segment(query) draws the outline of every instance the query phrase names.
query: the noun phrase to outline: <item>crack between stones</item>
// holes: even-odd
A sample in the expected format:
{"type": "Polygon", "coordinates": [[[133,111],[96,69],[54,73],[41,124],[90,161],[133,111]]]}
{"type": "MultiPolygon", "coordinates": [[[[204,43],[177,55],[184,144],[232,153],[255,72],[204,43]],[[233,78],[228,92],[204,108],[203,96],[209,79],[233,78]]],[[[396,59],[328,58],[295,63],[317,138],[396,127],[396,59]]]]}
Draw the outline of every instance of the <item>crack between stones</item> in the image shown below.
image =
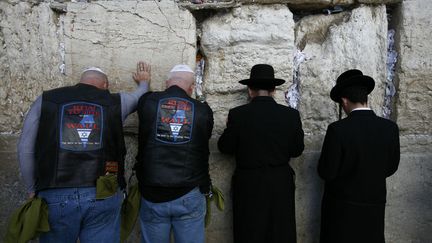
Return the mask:
{"type": "MultiPolygon", "coordinates": [[[[161,8],[160,4],[155,0],[154,1],[158,8],[160,12],[164,17],[167,23],[167,26],[162,25],[158,23],[152,21],[136,12],[137,7],[139,3],[139,1],[136,2],[135,8],[135,12],[123,10],[113,10],[108,8],[102,4],[98,3],[99,2],[94,2],[95,5],[99,6],[104,9],[108,12],[116,12],[129,14],[137,17],[144,20],[153,25],[168,29],[171,33],[175,34],[175,36],[183,41],[184,46],[182,52],[182,59],[183,61],[185,50],[186,52],[186,47],[189,46],[195,48],[195,46],[191,43],[187,42],[185,37],[178,34],[172,27],[168,19],[168,18],[161,8]]],[[[101,43],[97,43],[95,44],[99,44],[101,43]]],[[[107,46],[101,45],[105,47],[107,46]]]]}
{"type": "Polygon", "coordinates": [[[173,33],[175,34],[177,38],[182,39],[184,44],[185,44],[182,51],[182,55],[181,59],[183,60],[184,58],[184,54],[186,49],[186,45],[189,45],[195,48],[195,46],[193,44],[189,43],[187,43],[186,38],[183,36],[179,36],[177,32],[173,29],[167,17],[156,0],[154,0],[154,1],[158,8],[160,12],[164,17],[165,18],[168,25],[168,29],[173,33]]]}

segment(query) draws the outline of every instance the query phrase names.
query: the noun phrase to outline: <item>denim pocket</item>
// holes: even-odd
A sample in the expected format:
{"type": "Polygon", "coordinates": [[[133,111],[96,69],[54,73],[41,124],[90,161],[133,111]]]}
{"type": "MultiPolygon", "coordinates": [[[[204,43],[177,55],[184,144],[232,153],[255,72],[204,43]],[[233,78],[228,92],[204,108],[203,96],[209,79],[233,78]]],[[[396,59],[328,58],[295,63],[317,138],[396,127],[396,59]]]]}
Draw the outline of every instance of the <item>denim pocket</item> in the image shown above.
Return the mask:
{"type": "Polygon", "coordinates": [[[87,202],[89,205],[89,218],[91,218],[95,220],[96,221],[101,221],[99,222],[115,220],[118,216],[120,212],[122,200],[122,195],[119,191],[117,193],[110,197],[100,200],[92,199],[88,199],[87,202]]]}
{"type": "Polygon", "coordinates": [[[169,204],[168,202],[162,203],[153,203],[142,198],[141,200],[140,213],[140,219],[146,222],[157,223],[169,222],[171,215],[170,216],[169,204]]]}
{"type": "Polygon", "coordinates": [[[45,197],[39,197],[41,198],[45,201],[48,207],[48,219],[50,226],[51,230],[56,229],[63,229],[68,228],[67,205],[68,207],[69,202],[66,200],[53,197],[43,198],[45,197]]]}
{"type": "Polygon", "coordinates": [[[205,196],[198,191],[195,193],[187,197],[182,200],[184,206],[186,210],[186,213],[179,218],[183,219],[194,218],[201,217],[205,214],[206,210],[206,203],[205,196]]]}

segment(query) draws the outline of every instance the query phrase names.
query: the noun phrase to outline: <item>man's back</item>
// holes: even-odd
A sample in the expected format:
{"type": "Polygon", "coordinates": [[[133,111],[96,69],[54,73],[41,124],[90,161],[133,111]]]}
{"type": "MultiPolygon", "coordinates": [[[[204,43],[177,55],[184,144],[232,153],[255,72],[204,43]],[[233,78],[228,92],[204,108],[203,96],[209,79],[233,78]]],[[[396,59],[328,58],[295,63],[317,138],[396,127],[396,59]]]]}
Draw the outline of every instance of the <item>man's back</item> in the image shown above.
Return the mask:
{"type": "Polygon", "coordinates": [[[204,232],[205,198],[204,193],[209,193],[211,185],[208,162],[209,154],[208,141],[212,134],[213,122],[213,113],[208,105],[191,98],[195,81],[192,69],[186,65],[180,64],[173,67],[166,80],[167,90],[152,93],[141,97],[138,105],[139,125],[139,143],[136,168],[141,198],[141,206],[140,213],[142,242],[169,242],[171,232],[173,232],[175,242],[204,242],[204,232]]]}
{"type": "Polygon", "coordinates": [[[326,192],[335,197],[353,202],[372,203],[385,203],[386,191],[385,179],[396,171],[399,163],[399,134],[397,125],[390,121],[376,116],[373,111],[368,110],[352,111],[347,118],[331,124],[329,127],[321,156],[318,170],[321,177],[326,180],[326,192]]]}
{"type": "Polygon", "coordinates": [[[258,96],[252,100],[249,104],[237,107],[231,110],[228,119],[228,123],[234,124],[225,131],[218,144],[221,151],[231,152],[236,154],[237,166],[243,168],[253,168],[265,166],[268,162],[271,165],[277,165],[286,164],[291,157],[296,157],[300,155],[304,148],[303,139],[303,132],[298,111],[288,107],[278,104],[270,97],[258,96]]]}
{"type": "Polygon", "coordinates": [[[170,187],[189,186],[195,186],[208,180],[208,158],[209,154],[208,145],[208,141],[212,133],[213,121],[212,111],[208,105],[199,102],[189,97],[183,90],[176,86],[172,86],[165,91],[150,93],[142,97],[139,102],[138,108],[138,112],[140,120],[139,150],[137,158],[139,162],[140,167],[138,179],[142,185],[170,187]]]}

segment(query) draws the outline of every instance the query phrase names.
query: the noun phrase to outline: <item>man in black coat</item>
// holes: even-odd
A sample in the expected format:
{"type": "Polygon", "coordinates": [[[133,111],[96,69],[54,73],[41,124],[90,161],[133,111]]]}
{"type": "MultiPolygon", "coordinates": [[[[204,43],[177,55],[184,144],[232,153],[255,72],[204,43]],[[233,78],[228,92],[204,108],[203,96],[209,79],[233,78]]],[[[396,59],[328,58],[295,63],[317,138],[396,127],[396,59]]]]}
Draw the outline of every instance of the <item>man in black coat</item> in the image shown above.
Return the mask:
{"type": "Polygon", "coordinates": [[[234,243],[291,243],[296,242],[295,209],[294,204],[294,172],[289,164],[290,158],[300,156],[304,148],[303,133],[299,112],[296,110],[276,103],[272,96],[275,90],[275,86],[283,84],[284,80],[274,78],[274,71],[272,66],[264,64],[258,64],[253,67],[249,79],[240,81],[241,84],[247,85],[249,94],[252,99],[250,103],[235,108],[229,111],[227,126],[218,142],[219,150],[223,153],[234,154],[236,159],[236,167],[233,177],[233,203],[234,243]]]}
{"type": "Polygon", "coordinates": [[[325,182],[325,188],[322,203],[321,228],[321,243],[384,243],[384,225],[386,194],[386,178],[394,174],[398,168],[400,156],[399,137],[398,127],[394,122],[377,116],[367,105],[367,95],[373,90],[375,83],[371,77],[363,75],[361,71],[355,69],[346,71],[337,78],[336,85],[331,91],[330,95],[332,100],[339,103],[347,115],[347,117],[329,125],[326,133],[318,166],[318,173],[325,182]]]}

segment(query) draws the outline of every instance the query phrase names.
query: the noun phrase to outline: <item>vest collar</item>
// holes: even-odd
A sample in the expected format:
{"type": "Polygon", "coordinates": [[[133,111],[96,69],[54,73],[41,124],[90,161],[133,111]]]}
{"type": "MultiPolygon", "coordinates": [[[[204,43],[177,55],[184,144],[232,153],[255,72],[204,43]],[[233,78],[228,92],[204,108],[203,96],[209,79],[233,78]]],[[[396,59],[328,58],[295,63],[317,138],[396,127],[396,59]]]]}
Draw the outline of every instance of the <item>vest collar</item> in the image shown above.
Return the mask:
{"type": "Polygon", "coordinates": [[[173,85],[166,89],[166,91],[171,92],[169,93],[180,94],[185,95],[189,97],[189,96],[183,89],[176,85],[173,85]]]}

